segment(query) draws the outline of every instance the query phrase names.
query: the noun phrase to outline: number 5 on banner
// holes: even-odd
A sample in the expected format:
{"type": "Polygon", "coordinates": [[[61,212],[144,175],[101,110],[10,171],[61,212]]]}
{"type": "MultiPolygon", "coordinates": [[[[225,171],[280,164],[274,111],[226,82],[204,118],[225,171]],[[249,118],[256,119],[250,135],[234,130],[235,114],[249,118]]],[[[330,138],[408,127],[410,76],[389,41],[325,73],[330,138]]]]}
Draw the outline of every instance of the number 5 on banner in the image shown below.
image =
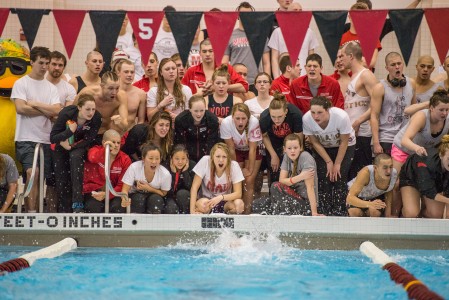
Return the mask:
{"type": "Polygon", "coordinates": [[[142,62],[147,63],[155,41],[156,36],[155,31],[157,33],[160,27],[161,22],[164,15],[163,11],[154,12],[128,11],[127,14],[135,35],[142,57],[142,62]]]}
{"type": "Polygon", "coordinates": [[[139,28],[140,32],[139,33],[140,38],[147,40],[151,38],[153,34],[153,30],[152,29],[149,25],[153,24],[153,19],[149,18],[139,18],[138,20],[139,28]]]}

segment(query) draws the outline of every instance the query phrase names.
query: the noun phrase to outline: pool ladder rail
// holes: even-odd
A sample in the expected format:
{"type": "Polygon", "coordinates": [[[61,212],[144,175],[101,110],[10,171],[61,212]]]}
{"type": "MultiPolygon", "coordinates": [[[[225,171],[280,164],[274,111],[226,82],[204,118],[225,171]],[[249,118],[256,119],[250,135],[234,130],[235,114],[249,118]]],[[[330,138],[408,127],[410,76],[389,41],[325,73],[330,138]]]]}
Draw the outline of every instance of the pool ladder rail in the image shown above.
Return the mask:
{"type": "MultiPolygon", "coordinates": [[[[33,161],[31,176],[27,186],[25,187],[23,192],[19,194],[18,199],[17,212],[22,214],[22,207],[24,199],[28,196],[34,183],[35,178],[38,159],[39,156],[39,213],[43,213],[44,209],[44,154],[42,145],[39,142],[35,147],[33,161]]],[[[125,193],[115,191],[111,183],[109,173],[110,171],[108,167],[104,167],[105,173],[106,185],[105,194],[105,213],[109,213],[109,207],[110,203],[109,194],[110,193],[117,197],[123,197],[128,199],[128,195],[125,193]]],[[[106,143],[105,150],[105,166],[109,166],[109,162],[110,146],[106,143]]],[[[128,206],[126,210],[126,214],[130,214],[130,206],[128,206]]]]}

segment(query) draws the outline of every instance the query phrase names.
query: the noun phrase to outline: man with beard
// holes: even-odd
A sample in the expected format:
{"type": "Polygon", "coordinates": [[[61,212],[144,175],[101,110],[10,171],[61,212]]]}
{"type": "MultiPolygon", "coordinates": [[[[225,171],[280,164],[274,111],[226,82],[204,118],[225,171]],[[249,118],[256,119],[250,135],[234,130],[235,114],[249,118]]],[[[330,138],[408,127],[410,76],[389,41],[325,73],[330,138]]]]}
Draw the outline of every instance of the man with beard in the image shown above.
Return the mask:
{"type": "Polygon", "coordinates": [[[67,106],[72,104],[76,96],[76,91],[74,87],[62,78],[67,62],[66,58],[63,54],[58,51],[52,51],[50,58],[50,62],[46,79],[55,85],[58,91],[60,98],[61,106],[67,106]]]}

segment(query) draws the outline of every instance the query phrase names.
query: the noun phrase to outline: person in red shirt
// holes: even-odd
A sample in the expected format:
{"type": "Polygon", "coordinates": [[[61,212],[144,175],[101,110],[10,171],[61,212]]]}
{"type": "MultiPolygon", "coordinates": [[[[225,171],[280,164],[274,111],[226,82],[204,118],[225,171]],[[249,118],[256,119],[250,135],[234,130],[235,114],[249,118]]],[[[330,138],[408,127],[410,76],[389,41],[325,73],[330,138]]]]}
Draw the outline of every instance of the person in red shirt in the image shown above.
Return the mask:
{"type": "Polygon", "coordinates": [[[288,54],[282,56],[279,62],[279,67],[282,73],[279,77],[273,80],[271,85],[270,92],[273,95],[275,91],[282,93],[286,97],[287,101],[293,103],[291,98],[290,87],[291,83],[294,79],[298,78],[301,72],[300,62],[298,58],[294,67],[292,64],[290,58],[288,54]]]}
{"type": "Polygon", "coordinates": [[[148,92],[151,87],[156,87],[157,85],[158,66],[159,62],[157,56],[154,52],[151,52],[148,63],[147,64],[144,68],[145,73],[141,79],[133,83],[133,86],[135,86],[141,89],[146,92],[148,92]]]}
{"type": "MultiPolygon", "coordinates": [[[[116,192],[120,192],[122,188],[122,178],[128,168],[131,164],[131,159],[124,152],[120,151],[120,143],[121,139],[120,134],[116,131],[111,129],[104,132],[102,145],[92,147],[88,152],[88,158],[85,163],[84,168],[84,173],[83,192],[85,204],[85,212],[90,213],[101,213],[105,211],[105,183],[106,185],[104,165],[105,167],[105,147],[108,143],[110,147],[110,180],[113,187],[116,192]]],[[[115,197],[110,192],[110,212],[114,213],[123,212],[126,209],[121,207],[121,197],[115,197]]]]}
{"type": "MultiPolygon", "coordinates": [[[[202,61],[200,64],[190,67],[186,72],[181,82],[192,90],[192,94],[197,94],[204,97],[212,93],[212,85],[211,78],[216,68],[212,46],[209,39],[204,39],[200,45],[200,54],[202,61]]],[[[228,90],[229,93],[244,93],[248,91],[248,83],[236,72],[234,70],[231,65],[228,65],[228,71],[230,75],[230,84],[228,90]]]]}
{"type": "Polygon", "coordinates": [[[340,89],[339,83],[334,79],[321,73],[322,69],[322,59],[320,55],[316,54],[312,54],[307,57],[305,69],[307,74],[296,79],[291,83],[290,90],[291,95],[290,98],[290,102],[299,108],[302,112],[304,114],[310,110],[310,100],[314,97],[319,96],[323,96],[329,99],[334,107],[344,109],[344,99],[340,89]]]}

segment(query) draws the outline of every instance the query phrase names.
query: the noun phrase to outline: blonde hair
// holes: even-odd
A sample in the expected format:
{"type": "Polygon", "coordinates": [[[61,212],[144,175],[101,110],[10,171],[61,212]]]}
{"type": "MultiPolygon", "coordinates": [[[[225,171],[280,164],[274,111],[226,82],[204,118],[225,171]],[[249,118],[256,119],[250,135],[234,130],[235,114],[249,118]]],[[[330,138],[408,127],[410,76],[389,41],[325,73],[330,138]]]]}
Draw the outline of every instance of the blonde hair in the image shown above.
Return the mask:
{"type": "MultiPolygon", "coordinates": [[[[176,67],[176,62],[171,58],[165,58],[161,60],[159,65],[158,72],[157,90],[156,99],[158,105],[167,95],[165,93],[167,90],[164,79],[162,76],[162,69],[164,65],[172,61],[176,67]]],[[[173,95],[175,99],[175,108],[180,108],[185,109],[186,98],[182,91],[182,85],[179,79],[178,75],[176,75],[173,91],[173,95]]]]}
{"type": "Polygon", "coordinates": [[[280,109],[287,110],[288,106],[288,104],[284,95],[281,93],[277,91],[275,91],[275,93],[273,95],[273,99],[270,103],[269,108],[269,110],[273,110],[280,109]]]}
{"type": "Polygon", "coordinates": [[[243,103],[238,103],[234,105],[233,104],[231,115],[234,116],[234,115],[237,111],[242,112],[247,116],[247,122],[245,126],[245,131],[247,142],[249,138],[248,135],[249,125],[250,121],[251,113],[248,107],[248,106],[243,103]]]}
{"type": "Polygon", "coordinates": [[[441,140],[441,143],[438,148],[440,157],[441,156],[444,156],[445,154],[449,149],[449,134],[447,134],[443,136],[441,140]]]}
{"type": "Polygon", "coordinates": [[[227,160],[225,170],[228,185],[231,181],[231,159],[229,147],[224,143],[220,142],[215,144],[212,148],[210,152],[210,182],[212,187],[216,186],[215,185],[215,177],[216,167],[213,160],[215,152],[219,149],[220,149],[225,152],[227,156],[227,160]]]}
{"type": "Polygon", "coordinates": [[[212,76],[212,82],[214,82],[217,76],[225,77],[227,80],[229,84],[230,81],[230,75],[228,71],[228,65],[226,64],[221,64],[214,72],[212,76]]]}

